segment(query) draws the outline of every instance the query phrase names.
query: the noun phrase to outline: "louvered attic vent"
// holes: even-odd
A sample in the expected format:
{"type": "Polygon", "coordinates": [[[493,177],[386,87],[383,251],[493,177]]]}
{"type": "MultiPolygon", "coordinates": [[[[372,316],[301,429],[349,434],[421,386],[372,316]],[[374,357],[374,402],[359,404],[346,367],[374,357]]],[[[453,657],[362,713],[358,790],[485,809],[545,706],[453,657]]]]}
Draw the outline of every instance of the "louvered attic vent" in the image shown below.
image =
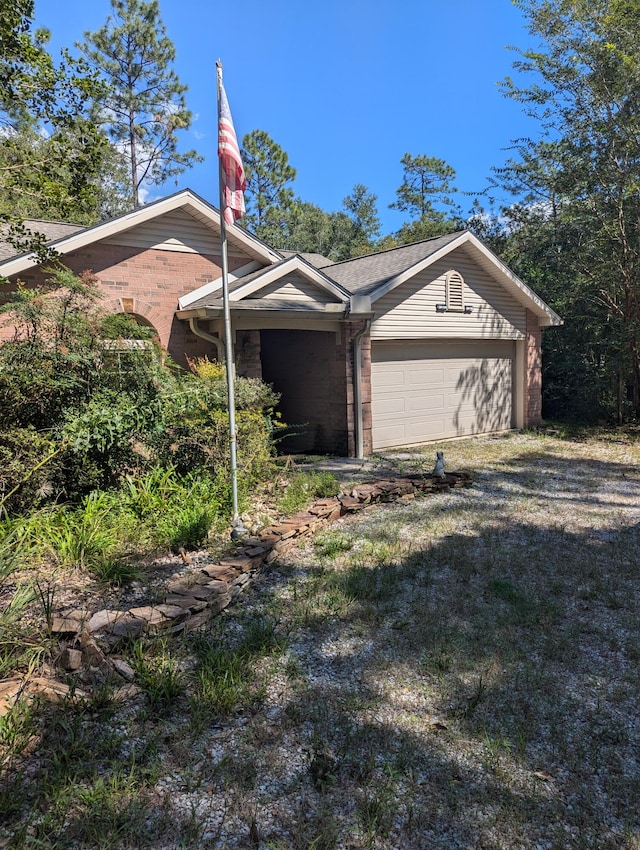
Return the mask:
{"type": "Polygon", "coordinates": [[[449,311],[460,312],[464,312],[464,280],[461,274],[454,270],[450,270],[446,276],[446,309],[449,311]]]}

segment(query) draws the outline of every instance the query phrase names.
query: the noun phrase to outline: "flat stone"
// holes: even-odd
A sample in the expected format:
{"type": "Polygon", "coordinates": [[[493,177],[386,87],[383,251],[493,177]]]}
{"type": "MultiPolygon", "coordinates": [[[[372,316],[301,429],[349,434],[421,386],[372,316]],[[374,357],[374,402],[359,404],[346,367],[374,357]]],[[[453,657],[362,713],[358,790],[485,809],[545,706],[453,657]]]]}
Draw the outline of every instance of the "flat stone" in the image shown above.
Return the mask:
{"type": "Polygon", "coordinates": [[[125,612],[121,611],[108,610],[104,609],[93,614],[85,625],[86,630],[91,634],[107,630],[125,616],[125,612]]]}
{"type": "Polygon", "coordinates": [[[20,679],[13,679],[0,682],[0,717],[5,716],[12,708],[19,696],[23,688],[24,682],[20,679]]]}
{"type": "Polygon", "coordinates": [[[218,593],[213,599],[209,601],[206,613],[211,616],[216,614],[228,607],[232,597],[232,589],[227,585],[225,593],[218,593]]]}
{"type": "Polygon", "coordinates": [[[83,633],[82,642],[82,659],[85,665],[89,667],[96,668],[105,673],[109,672],[109,663],[106,655],[94,640],[85,633],[83,633]]]}
{"type": "Polygon", "coordinates": [[[189,617],[190,613],[189,611],[184,609],[183,607],[169,604],[161,604],[155,607],[161,612],[176,624],[185,620],[189,617]]]}
{"type": "Polygon", "coordinates": [[[224,594],[228,591],[229,587],[228,583],[223,581],[215,580],[211,580],[206,586],[212,591],[212,595],[224,594]]]}
{"type": "Polygon", "coordinates": [[[118,674],[128,682],[132,682],[135,678],[135,672],[131,666],[127,662],[122,659],[112,658],[111,663],[118,674]]]}
{"type": "Polygon", "coordinates": [[[243,572],[251,568],[254,559],[245,555],[241,555],[239,556],[222,558],[219,563],[219,566],[225,567],[230,569],[234,569],[240,572],[243,572]]]}
{"type": "Polygon", "coordinates": [[[169,618],[157,607],[153,606],[143,606],[141,607],[129,609],[129,614],[135,618],[145,621],[148,626],[157,626],[161,624],[169,618]]]}
{"type": "Polygon", "coordinates": [[[202,585],[195,585],[189,588],[189,595],[198,600],[208,601],[211,598],[215,596],[217,592],[221,592],[221,588],[227,588],[227,582],[213,581],[202,585]]]}
{"type": "Polygon", "coordinates": [[[244,554],[249,557],[253,559],[253,558],[260,557],[265,554],[269,551],[268,547],[261,545],[257,545],[245,550],[244,554]]]}
{"type": "Polygon", "coordinates": [[[204,600],[198,600],[194,597],[186,596],[168,596],[166,599],[166,603],[170,605],[177,605],[189,610],[193,614],[206,609],[208,603],[204,600]]]}
{"type": "Polygon", "coordinates": [[[356,498],[346,495],[342,495],[344,496],[340,496],[339,501],[342,507],[346,510],[350,511],[359,509],[362,506],[360,501],[356,498]]]}
{"type": "Polygon", "coordinates": [[[130,612],[125,612],[125,615],[110,627],[109,632],[116,637],[136,637],[143,633],[147,627],[147,623],[144,619],[131,615],[130,612]]]}
{"type": "Polygon", "coordinates": [[[58,658],[58,666],[67,671],[74,671],[79,669],[82,664],[82,651],[80,650],[69,648],[65,648],[58,658]]]}
{"type": "Polygon", "coordinates": [[[210,566],[202,569],[201,571],[211,578],[227,582],[233,581],[242,571],[242,570],[227,566],[223,566],[218,564],[219,565],[210,566]]]}
{"type": "MultiPolygon", "coordinates": [[[[35,678],[28,681],[25,686],[25,691],[30,695],[42,698],[52,703],[59,703],[70,697],[70,688],[65,684],[55,679],[39,678],[35,678]]],[[[87,695],[79,689],[74,689],[74,698],[83,698],[87,695]]]]}
{"type": "Polygon", "coordinates": [[[55,634],[77,634],[83,629],[84,621],[78,618],[67,616],[63,617],[55,617],[52,619],[51,632],[55,634]]]}
{"type": "Polygon", "coordinates": [[[113,698],[115,701],[122,702],[135,698],[141,694],[141,688],[133,683],[129,683],[118,688],[113,693],[113,698]]]}

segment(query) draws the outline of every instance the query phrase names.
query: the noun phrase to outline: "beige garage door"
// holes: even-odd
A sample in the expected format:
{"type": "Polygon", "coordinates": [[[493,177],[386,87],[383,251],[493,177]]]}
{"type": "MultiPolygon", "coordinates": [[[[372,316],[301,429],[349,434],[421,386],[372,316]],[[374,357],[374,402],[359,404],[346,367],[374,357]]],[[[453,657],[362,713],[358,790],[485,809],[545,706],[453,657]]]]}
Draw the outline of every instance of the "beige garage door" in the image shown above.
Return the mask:
{"type": "Polygon", "coordinates": [[[512,425],[512,393],[513,343],[497,341],[465,343],[404,341],[385,342],[379,341],[372,344],[372,400],[373,448],[378,449],[451,437],[509,429],[512,425]]]}

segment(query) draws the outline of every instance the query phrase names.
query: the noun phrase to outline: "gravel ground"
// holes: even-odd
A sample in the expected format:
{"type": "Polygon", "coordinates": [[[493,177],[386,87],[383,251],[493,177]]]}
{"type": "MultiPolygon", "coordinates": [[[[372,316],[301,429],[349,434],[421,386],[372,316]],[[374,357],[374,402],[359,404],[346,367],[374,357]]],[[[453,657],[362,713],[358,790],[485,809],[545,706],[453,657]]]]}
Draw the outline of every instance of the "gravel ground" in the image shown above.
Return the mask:
{"type": "MultiPolygon", "coordinates": [[[[117,804],[97,837],[79,824],[95,811],[85,796],[69,796],[66,813],[53,818],[45,736],[40,751],[21,764],[22,779],[12,778],[36,813],[13,814],[14,822],[30,826],[6,846],[199,847],[276,850],[459,848],[560,850],[564,848],[640,848],[640,722],[637,706],[639,684],[640,446],[626,435],[572,440],[542,435],[510,435],[444,444],[447,469],[472,471],[475,486],[410,502],[380,506],[339,521],[274,564],[210,628],[157,652],[166,672],[173,662],[180,667],[186,686],[172,701],[151,703],[148,686],[136,701],[107,716],[84,714],[79,721],[88,760],[97,767],[76,781],[85,791],[113,776],[117,764],[149,765],[130,792],[142,809],[119,818],[117,804]],[[197,684],[205,646],[231,655],[241,645],[245,662],[231,703],[205,711],[197,684]],[[98,743],[106,724],[113,739],[109,756],[98,743]],[[37,843],[45,827],[56,837],[37,843]]],[[[436,447],[377,457],[364,467],[334,464],[334,472],[348,479],[374,476],[379,469],[431,470],[436,447]]]]}

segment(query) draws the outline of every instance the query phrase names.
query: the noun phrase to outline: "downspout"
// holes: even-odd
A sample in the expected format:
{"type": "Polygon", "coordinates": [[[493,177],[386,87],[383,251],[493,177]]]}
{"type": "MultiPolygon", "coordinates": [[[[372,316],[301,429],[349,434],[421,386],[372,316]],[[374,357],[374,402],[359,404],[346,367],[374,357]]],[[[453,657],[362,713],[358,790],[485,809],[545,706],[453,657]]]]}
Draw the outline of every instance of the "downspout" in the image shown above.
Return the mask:
{"type": "Polygon", "coordinates": [[[189,318],[189,326],[194,335],[207,341],[213,343],[216,349],[216,354],[218,362],[224,362],[224,348],[223,341],[219,338],[212,335],[200,328],[197,322],[197,318],[189,318]]]}
{"type": "Polygon", "coordinates": [[[370,330],[371,324],[371,319],[366,319],[363,328],[353,337],[354,353],[354,399],[356,434],[356,457],[361,460],[364,456],[363,418],[362,405],[362,355],[361,340],[365,333],[370,330]]]}

